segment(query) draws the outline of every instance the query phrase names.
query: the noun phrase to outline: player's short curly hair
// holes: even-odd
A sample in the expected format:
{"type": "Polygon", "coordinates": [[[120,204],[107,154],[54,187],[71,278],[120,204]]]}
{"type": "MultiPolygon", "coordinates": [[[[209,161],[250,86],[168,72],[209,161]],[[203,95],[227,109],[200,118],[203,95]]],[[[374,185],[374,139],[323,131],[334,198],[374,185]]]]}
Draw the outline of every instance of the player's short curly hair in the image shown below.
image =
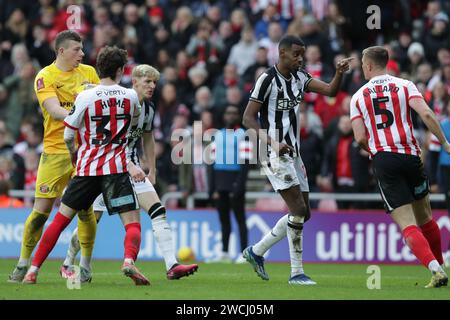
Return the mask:
{"type": "Polygon", "coordinates": [[[126,50],[119,48],[115,46],[107,46],[102,48],[99,53],[97,57],[96,65],[99,77],[102,78],[108,78],[115,79],[117,70],[124,67],[126,65],[127,61],[128,54],[126,50]]]}

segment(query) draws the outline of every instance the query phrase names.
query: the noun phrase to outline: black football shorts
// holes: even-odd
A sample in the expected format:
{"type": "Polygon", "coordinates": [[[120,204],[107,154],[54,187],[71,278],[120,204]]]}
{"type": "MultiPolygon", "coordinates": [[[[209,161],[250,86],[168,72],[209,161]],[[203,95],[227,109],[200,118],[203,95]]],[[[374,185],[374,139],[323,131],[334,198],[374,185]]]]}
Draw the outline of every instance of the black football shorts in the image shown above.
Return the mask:
{"type": "Polygon", "coordinates": [[[139,208],[138,202],[131,179],[128,173],[115,174],[100,176],[76,176],[71,179],[65,192],[61,202],[75,210],[87,210],[92,204],[98,195],[102,193],[109,215],[135,210],[139,208]]]}
{"type": "Polygon", "coordinates": [[[378,181],[378,185],[384,202],[385,208],[388,213],[401,206],[411,203],[424,197],[429,193],[429,185],[428,178],[425,174],[421,158],[417,156],[390,152],[378,152],[373,159],[373,164],[374,174],[378,181]]]}

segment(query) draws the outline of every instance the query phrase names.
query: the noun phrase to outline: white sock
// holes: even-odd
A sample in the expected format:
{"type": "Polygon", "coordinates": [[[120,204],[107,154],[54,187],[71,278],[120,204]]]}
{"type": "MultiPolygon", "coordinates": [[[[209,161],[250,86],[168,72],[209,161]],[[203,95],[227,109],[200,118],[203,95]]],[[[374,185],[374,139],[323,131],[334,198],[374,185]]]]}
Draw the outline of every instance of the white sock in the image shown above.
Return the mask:
{"type": "Polygon", "coordinates": [[[32,265],[29,270],[28,272],[32,272],[37,273],[39,271],[39,267],[35,266],[32,265]]]}
{"type": "Polygon", "coordinates": [[[82,267],[88,270],[89,271],[91,271],[91,256],[81,256],[80,263],[80,267],[82,267]]]}
{"type": "Polygon", "coordinates": [[[160,215],[153,219],[152,220],[152,228],[156,241],[161,252],[164,258],[165,263],[166,267],[166,270],[169,270],[173,265],[177,263],[174,246],[173,247],[173,242],[171,230],[165,215],[160,215]]]}
{"type": "Polygon", "coordinates": [[[287,214],[280,218],[272,230],[268,233],[257,243],[253,245],[252,249],[255,254],[259,256],[263,256],[271,247],[277,243],[286,236],[287,228],[287,224],[288,214],[287,214]]]}
{"type": "Polygon", "coordinates": [[[72,234],[71,240],[69,246],[66,256],[65,261],[64,259],[63,265],[68,266],[70,266],[74,264],[75,257],[76,257],[81,248],[79,243],[78,234],[78,228],[75,228],[75,229],[72,234]]]}
{"type": "Polygon", "coordinates": [[[133,264],[134,266],[134,260],[130,258],[125,258],[124,261],[126,263],[133,264]]]}
{"type": "Polygon", "coordinates": [[[438,271],[443,272],[443,269],[439,264],[437,260],[433,260],[429,263],[428,268],[431,272],[436,272],[438,271]]]}
{"type": "Polygon", "coordinates": [[[303,269],[302,256],[303,248],[302,244],[303,236],[303,224],[304,218],[289,215],[288,218],[287,235],[288,239],[290,256],[291,264],[291,276],[293,276],[304,273],[303,269]]]}
{"type": "Polygon", "coordinates": [[[17,266],[20,267],[24,267],[29,265],[31,259],[29,258],[30,259],[19,258],[19,260],[17,266]]]}

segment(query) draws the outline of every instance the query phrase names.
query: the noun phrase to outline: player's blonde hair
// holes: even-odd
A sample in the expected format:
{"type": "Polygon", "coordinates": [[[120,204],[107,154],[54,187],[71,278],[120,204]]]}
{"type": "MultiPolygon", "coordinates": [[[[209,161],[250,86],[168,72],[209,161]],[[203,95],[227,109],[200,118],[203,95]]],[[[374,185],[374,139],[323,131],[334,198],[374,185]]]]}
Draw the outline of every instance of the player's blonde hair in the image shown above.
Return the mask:
{"type": "Polygon", "coordinates": [[[371,60],[376,65],[381,68],[385,68],[387,64],[389,59],[389,55],[387,50],[384,47],[380,46],[373,46],[367,48],[363,50],[362,55],[371,60]]]}
{"type": "Polygon", "coordinates": [[[154,80],[158,81],[160,78],[160,72],[155,68],[154,67],[147,64],[140,64],[142,65],[135,66],[132,71],[132,78],[138,78],[147,77],[147,76],[154,80]]]}

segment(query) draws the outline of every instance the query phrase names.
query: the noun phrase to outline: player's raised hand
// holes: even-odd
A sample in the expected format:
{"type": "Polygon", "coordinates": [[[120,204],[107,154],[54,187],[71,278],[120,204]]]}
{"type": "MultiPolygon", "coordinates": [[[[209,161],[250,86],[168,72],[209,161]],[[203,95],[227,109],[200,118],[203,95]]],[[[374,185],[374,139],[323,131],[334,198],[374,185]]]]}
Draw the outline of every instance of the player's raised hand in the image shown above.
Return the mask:
{"type": "Polygon", "coordinates": [[[272,140],[271,145],[272,149],[280,156],[290,152],[295,152],[295,149],[292,147],[284,143],[279,143],[272,140]]]}
{"type": "Polygon", "coordinates": [[[76,167],[77,160],[77,156],[78,150],[76,151],[72,153],[72,152],[70,153],[72,165],[75,167],[76,167]]]}
{"type": "Polygon", "coordinates": [[[350,58],[346,58],[339,61],[336,66],[336,72],[342,74],[349,70],[350,68],[349,62],[353,59],[355,58],[351,57],[350,58]]]}

